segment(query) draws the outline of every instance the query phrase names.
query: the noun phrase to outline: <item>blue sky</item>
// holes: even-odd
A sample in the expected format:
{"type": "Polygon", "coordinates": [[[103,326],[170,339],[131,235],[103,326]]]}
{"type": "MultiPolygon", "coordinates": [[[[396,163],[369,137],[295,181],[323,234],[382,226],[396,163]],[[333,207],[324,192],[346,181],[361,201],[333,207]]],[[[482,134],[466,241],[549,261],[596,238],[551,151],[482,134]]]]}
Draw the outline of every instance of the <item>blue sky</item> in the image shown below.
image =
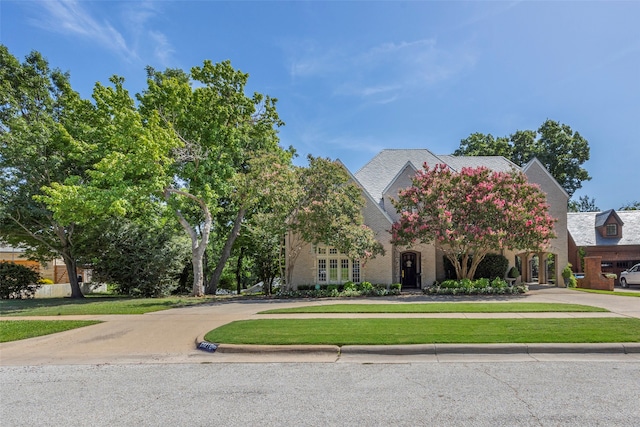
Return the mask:
{"type": "Polygon", "coordinates": [[[144,89],[146,66],[189,69],[207,59],[217,62],[229,59],[234,67],[250,74],[248,89],[277,97],[279,114],[286,124],[280,132],[282,146],[294,145],[303,161],[307,154],[338,158],[354,173],[382,148],[426,148],[437,154],[451,154],[462,140],[475,131],[505,137],[517,130],[536,129],[548,118],[567,124],[589,141],[592,159],[584,165],[592,176],[574,196],[589,195],[601,209],[619,208],[622,204],[640,199],[640,1],[512,1],[410,1],[406,2],[366,1],[28,1],[0,1],[0,41],[21,61],[30,50],[39,50],[53,66],[70,72],[73,87],[88,98],[96,81],[106,83],[110,75],[122,75],[131,94],[144,89]]]}

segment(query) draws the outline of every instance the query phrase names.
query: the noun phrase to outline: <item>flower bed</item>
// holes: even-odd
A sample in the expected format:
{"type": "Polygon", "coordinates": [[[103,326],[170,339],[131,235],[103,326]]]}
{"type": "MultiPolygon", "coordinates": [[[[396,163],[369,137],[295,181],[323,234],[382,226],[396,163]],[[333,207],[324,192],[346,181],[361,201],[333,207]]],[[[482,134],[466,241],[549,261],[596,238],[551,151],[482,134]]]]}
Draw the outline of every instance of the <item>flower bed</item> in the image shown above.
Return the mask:
{"type": "Polygon", "coordinates": [[[292,290],[280,289],[275,297],[284,298],[311,298],[334,297],[380,296],[396,295],[400,295],[401,285],[399,284],[386,285],[380,284],[372,284],[368,282],[357,283],[349,282],[342,284],[327,284],[299,285],[296,290],[292,290]]]}
{"type": "Polygon", "coordinates": [[[455,295],[459,294],[470,295],[511,294],[518,294],[527,292],[529,288],[525,285],[520,285],[510,286],[505,280],[498,278],[491,280],[485,278],[481,278],[473,281],[469,279],[455,280],[447,280],[440,283],[436,283],[432,286],[423,290],[424,294],[437,295],[455,295]]]}

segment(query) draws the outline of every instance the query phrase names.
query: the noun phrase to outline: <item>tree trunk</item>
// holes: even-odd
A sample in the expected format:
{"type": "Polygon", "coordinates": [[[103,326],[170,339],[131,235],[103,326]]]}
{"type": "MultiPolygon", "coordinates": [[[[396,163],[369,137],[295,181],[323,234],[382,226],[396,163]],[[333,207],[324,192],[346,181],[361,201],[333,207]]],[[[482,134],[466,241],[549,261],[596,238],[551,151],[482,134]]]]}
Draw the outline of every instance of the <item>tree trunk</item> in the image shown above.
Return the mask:
{"type": "Polygon", "coordinates": [[[300,240],[294,232],[288,231],[284,239],[283,239],[285,243],[281,255],[284,251],[285,281],[284,285],[285,285],[287,289],[292,289],[292,283],[291,285],[293,271],[296,261],[300,253],[301,248],[301,244],[300,240]]]}
{"type": "Polygon", "coordinates": [[[238,212],[232,229],[224,245],[218,262],[209,282],[208,283],[205,292],[211,295],[215,295],[219,281],[221,277],[224,268],[230,256],[233,245],[239,233],[242,222],[246,213],[246,208],[242,207],[238,212]]]}
{"type": "Polygon", "coordinates": [[[74,225],[72,224],[67,227],[56,225],[54,229],[62,248],[60,254],[62,256],[67,272],[71,289],[71,298],[79,299],[84,297],[78,281],[77,270],[77,264],[72,245],[71,238],[74,233],[74,225]]]}
{"type": "Polygon", "coordinates": [[[192,260],[194,277],[193,282],[192,296],[203,296],[204,292],[204,283],[203,256],[207,246],[212,223],[212,217],[208,208],[203,200],[187,192],[170,188],[166,188],[164,192],[165,199],[169,200],[171,194],[177,194],[188,198],[196,202],[200,207],[204,216],[204,222],[199,242],[196,230],[189,223],[179,210],[175,211],[180,224],[190,237],[192,245],[192,260]]]}
{"type": "Polygon", "coordinates": [[[180,273],[178,288],[178,292],[182,293],[183,291],[187,289],[187,283],[190,266],[189,264],[186,264],[182,271],[181,275],[180,273]]]}
{"type": "Polygon", "coordinates": [[[65,264],[68,276],[71,289],[71,298],[85,298],[81,290],[77,274],[77,264],[73,258],[67,255],[63,257],[65,264]]]}
{"type": "Polygon", "coordinates": [[[485,257],[486,256],[486,252],[480,252],[478,253],[473,255],[471,267],[469,268],[468,275],[471,280],[474,278],[477,268],[482,261],[485,257]]]}
{"type": "Polygon", "coordinates": [[[237,291],[237,295],[241,295],[242,283],[242,266],[245,248],[241,247],[236,266],[236,273],[237,291]]]}
{"type": "MultiPolygon", "coordinates": [[[[266,289],[265,293],[268,295],[272,295],[273,289],[273,278],[271,277],[267,279],[266,279],[264,283],[266,285],[266,289]]],[[[264,290],[264,285],[263,288],[264,290]]]]}
{"type": "Polygon", "coordinates": [[[196,297],[203,296],[204,285],[203,272],[202,256],[197,246],[192,251],[192,256],[193,272],[194,278],[192,291],[191,295],[196,297]]]}
{"type": "Polygon", "coordinates": [[[476,271],[481,261],[485,258],[487,251],[482,251],[472,254],[464,253],[461,258],[454,254],[445,254],[454,267],[455,268],[457,280],[468,279],[473,280],[476,271]],[[469,259],[471,256],[471,265],[469,265],[469,259]]]}

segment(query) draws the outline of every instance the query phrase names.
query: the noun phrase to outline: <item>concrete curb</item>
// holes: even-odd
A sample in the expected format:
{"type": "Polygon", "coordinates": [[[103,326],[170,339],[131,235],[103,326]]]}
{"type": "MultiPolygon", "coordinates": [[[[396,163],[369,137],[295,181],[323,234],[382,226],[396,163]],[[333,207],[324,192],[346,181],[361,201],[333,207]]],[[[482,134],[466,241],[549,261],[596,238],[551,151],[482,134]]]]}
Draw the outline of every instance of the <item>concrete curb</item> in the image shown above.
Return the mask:
{"type": "Polygon", "coordinates": [[[231,354],[314,354],[343,355],[379,355],[396,356],[419,355],[470,354],[482,355],[487,354],[522,354],[526,355],[553,354],[640,354],[640,343],[571,343],[487,344],[424,344],[402,345],[346,345],[342,346],[332,345],[254,345],[232,344],[217,344],[209,343],[201,336],[196,341],[196,348],[212,352],[231,354]]]}
{"type": "Polygon", "coordinates": [[[315,345],[311,346],[307,345],[246,345],[220,344],[217,349],[217,352],[229,354],[277,354],[281,353],[292,354],[316,354],[314,355],[323,354],[338,356],[340,353],[340,347],[333,345],[315,345]]]}
{"type": "Polygon", "coordinates": [[[640,343],[597,343],[593,344],[549,343],[531,344],[441,344],[394,346],[343,346],[340,354],[359,354],[404,355],[433,355],[456,354],[623,354],[640,352],[640,343]]]}
{"type": "Polygon", "coordinates": [[[219,344],[211,343],[205,340],[203,334],[195,340],[196,348],[213,353],[238,354],[315,354],[317,355],[322,354],[338,356],[340,353],[340,347],[336,345],[263,345],[241,344],[219,344]]]}

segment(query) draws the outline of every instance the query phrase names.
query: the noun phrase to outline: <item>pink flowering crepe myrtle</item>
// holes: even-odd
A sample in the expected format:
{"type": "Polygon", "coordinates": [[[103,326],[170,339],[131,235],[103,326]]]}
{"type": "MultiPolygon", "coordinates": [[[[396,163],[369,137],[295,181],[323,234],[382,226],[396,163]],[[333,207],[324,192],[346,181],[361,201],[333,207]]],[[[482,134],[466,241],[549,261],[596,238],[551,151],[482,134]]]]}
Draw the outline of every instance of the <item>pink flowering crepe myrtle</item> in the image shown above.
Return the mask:
{"type": "Polygon", "coordinates": [[[505,249],[538,251],[543,249],[555,235],[553,231],[555,220],[549,213],[545,195],[537,185],[528,183],[524,174],[518,171],[506,172],[495,172],[485,167],[473,168],[463,168],[458,174],[445,165],[439,164],[432,169],[425,163],[423,169],[418,171],[412,181],[412,186],[399,192],[398,200],[393,202],[401,217],[392,227],[392,242],[399,245],[410,246],[415,243],[433,243],[444,252],[456,269],[458,278],[472,278],[478,265],[487,254],[505,249]],[[471,266],[467,268],[467,261],[473,254],[471,266]]]}

